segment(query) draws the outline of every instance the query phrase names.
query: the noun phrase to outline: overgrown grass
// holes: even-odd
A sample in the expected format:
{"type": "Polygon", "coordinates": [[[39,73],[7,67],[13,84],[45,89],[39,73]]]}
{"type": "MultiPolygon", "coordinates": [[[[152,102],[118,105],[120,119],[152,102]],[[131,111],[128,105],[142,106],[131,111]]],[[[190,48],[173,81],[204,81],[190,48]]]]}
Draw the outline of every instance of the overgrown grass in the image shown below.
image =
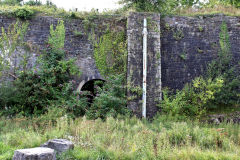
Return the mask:
{"type": "MultiPolygon", "coordinates": [[[[67,11],[62,8],[58,8],[51,6],[44,5],[40,6],[15,6],[1,5],[0,8],[0,15],[12,15],[12,13],[16,10],[20,8],[26,8],[33,11],[35,16],[51,16],[65,18],[79,18],[83,19],[90,18],[96,18],[99,16],[122,15],[121,16],[125,17],[127,16],[129,12],[135,12],[132,9],[127,11],[121,8],[117,10],[106,10],[102,12],[98,12],[97,10],[92,10],[88,12],[86,11],[67,11]]],[[[240,9],[236,8],[233,6],[216,5],[213,7],[206,7],[201,9],[185,8],[176,10],[171,13],[173,15],[186,16],[190,16],[209,15],[222,14],[230,16],[240,16],[240,9]]]]}
{"type": "Polygon", "coordinates": [[[0,119],[0,159],[3,160],[11,159],[15,149],[36,147],[43,143],[49,139],[58,138],[66,138],[72,140],[76,146],[74,150],[58,158],[63,160],[78,159],[165,159],[169,160],[180,159],[200,159],[222,159],[237,160],[240,156],[240,126],[231,124],[223,124],[216,126],[205,124],[201,124],[198,122],[179,122],[167,119],[165,116],[160,116],[152,122],[143,121],[136,118],[123,118],[119,117],[118,119],[108,118],[104,121],[99,119],[95,120],[88,120],[84,117],[73,120],[66,117],[55,118],[50,114],[29,120],[23,117],[11,119],[3,118],[0,119]]]}
{"type": "Polygon", "coordinates": [[[190,8],[186,8],[178,10],[174,14],[174,15],[185,16],[199,16],[208,15],[223,14],[229,16],[240,16],[240,9],[237,8],[233,6],[216,5],[213,7],[207,7],[199,9],[190,8]]]}
{"type": "Polygon", "coordinates": [[[92,18],[96,18],[96,16],[106,16],[118,14],[120,10],[118,11],[110,10],[106,10],[102,12],[97,12],[99,11],[95,10],[94,9],[88,12],[86,11],[67,11],[62,8],[58,8],[51,6],[44,5],[40,6],[15,6],[1,5],[0,8],[0,15],[9,15],[11,16],[14,11],[20,8],[26,8],[33,11],[36,17],[37,16],[49,16],[65,18],[79,18],[84,19],[89,17],[92,18]]]}

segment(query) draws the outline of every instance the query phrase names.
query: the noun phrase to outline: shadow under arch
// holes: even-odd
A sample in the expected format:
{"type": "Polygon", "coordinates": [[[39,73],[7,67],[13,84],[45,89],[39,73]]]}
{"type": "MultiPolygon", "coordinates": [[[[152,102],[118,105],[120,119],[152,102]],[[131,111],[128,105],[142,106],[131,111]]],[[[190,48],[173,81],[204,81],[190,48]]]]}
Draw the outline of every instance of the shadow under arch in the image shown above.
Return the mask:
{"type": "Polygon", "coordinates": [[[85,83],[81,88],[81,91],[93,91],[94,90],[94,86],[98,86],[102,87],[105,82],[105,80],[101,79],[94,79],[90,80],[86,82],[85,83]]]}
{"type": "Polygon", "coordinates": [[[87,93],[86,97],[87,96],[89,100],[88,100],[91,104],[93,101],[94,97],[96,97],[97,93],[97,88],[100,87],[102,88],[105,82],[105,80],[101,79],[93,79],[91,80],[90,80],[86,82],[83,85],[80,90],[82,92],[87,92],[87,93]]]}

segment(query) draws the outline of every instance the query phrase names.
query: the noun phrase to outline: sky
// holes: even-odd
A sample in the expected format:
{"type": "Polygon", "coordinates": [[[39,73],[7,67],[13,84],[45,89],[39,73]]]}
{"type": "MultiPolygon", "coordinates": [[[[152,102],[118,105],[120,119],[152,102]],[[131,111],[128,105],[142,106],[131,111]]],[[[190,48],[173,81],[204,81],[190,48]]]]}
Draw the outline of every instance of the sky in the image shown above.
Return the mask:
{"type": "MultiPolygon", "coordinates": [[[[105,9],[115,9],[119,7],[120,6],[116,3],[120,0],[50,0],[60,8],[64,8],[66,10],[77,8],[78,8],[79,11],[90,11],[92,8],[99,9],[99,11],[103,11],[105,9]]],[[[44,3],[47,1],[45,0],[40,0],[44,3]]],[[[29,0],[24,0],[25,2],[29,0]]]]}

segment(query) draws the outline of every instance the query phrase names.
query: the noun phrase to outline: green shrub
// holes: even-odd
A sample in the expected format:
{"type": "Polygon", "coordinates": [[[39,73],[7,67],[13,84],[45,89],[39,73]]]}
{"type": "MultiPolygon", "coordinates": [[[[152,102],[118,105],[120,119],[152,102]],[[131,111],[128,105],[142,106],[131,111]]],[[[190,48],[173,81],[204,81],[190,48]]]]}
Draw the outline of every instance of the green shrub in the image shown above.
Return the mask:
{"type": "Polygon", "coordinates": [[[169,114],[167,115],[175,116],[180,119],[184,119],[188,117],[197,118],[198,118],[203,114],[204,114],[207,108],[206,109],[206,104],[211,100],[215,98],[215,96],[214,98],[215,93],[219,92],[223,84],[223,80],[220,78],[216,78],[215,80],[211,80],[211,79],[206,80],[200,77],[199,77],[194,80],[193,80],[192,84],[188,84],[180,91],[176,91],[176,94],[172,95],[170,95],[168,90],[164,90],[163,92],[164,98],[160,105],[164,113],[169,114]]]}
{"type": "Polygon", "coordinates": [[[20,99],[18,105],[23,106],[22,110],[27,114],[31,114],[33,113],[38,114],[44,113],[47,109],[50,104],[58,102],[59,106],[64,105],[70,100],[74,100],[73,96],[77,99],[77,95],[73,95],[73,81],[70,79],[74,75],[78,75],[79,72],[74,59],[70,59],[66,60],[64,50],[63,51],[65,36],[65,30],[64,25],[62,21],[57,24],[55,31],[51,25],[50,29],[50,34],[48,42],[48,47],[45,52],[43,52],[39,58],[40,65],[39,70],[35,70],[24,72],[21,75],[14,83],[18,89],[20,99]]]}
{"type": "Polygon", "coordinates": [[[20,8],[19,8],[14,11],[14,15],[18,18],[26,20],[31,18],[33,16],[34,12],[30,9],[26,7],[22,7],[20,8]]]}
{"type": "Polygon", "coordinates": [[[29,116],[41,114],[47,112],[48,108],[54,104],[58,107],[64,108],[67,112],[73,113],[74,116],[78,116],[83,114],[83,109],[80,107],[84,107],[85,102],[84,99],[77,99],[78,95],[73,92],[73,83],[76,82],[71,80],[73,75],[77,76],[80,74],[78,68],[75,64],[75,59],[67,59],[64,50],[63,50],[65,38],[65,30],[64,26],[63,21],[58,23],[55,30],[52,25],[50,28],[50,34],[47,47],[41,54],[38,58],[38,67],[34,68],[30,70],[22,70],[13,82],[7,85],[2,85],[1,88],[2,92],[0,93],[3,97],[0,98],[8,97],[1,102],[1,108],[5,114],[12,115],[21,113],[22,115],[29,116]],[[7,93],[3,91],[8,90],[7,93]]]}

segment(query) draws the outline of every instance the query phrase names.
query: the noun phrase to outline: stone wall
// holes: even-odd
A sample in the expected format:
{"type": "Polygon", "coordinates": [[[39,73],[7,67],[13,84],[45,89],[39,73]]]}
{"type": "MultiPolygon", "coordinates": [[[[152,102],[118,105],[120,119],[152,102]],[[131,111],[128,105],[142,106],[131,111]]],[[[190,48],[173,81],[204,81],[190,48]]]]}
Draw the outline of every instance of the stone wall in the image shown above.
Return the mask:
{"type": "MultiPolygon", "coordinates": [[[[232,64],[239,64],[240,58],[240,17],[231,17],[222,15],[190,17],[176,16],[160,18],[160,14],[142,13],[130,13],[128,20],[119,16],[97,17],[89,21],[89,23],[81,19],[64,19],[66,30],[65,50],[69,57],[75,57],[77,60],[77,64],[82,72],[82,76],[76,79],[78,83],[78,90],[86,82],[93,79],[102,79],[96,66],[93,56],[93,47],[89,37],[94,31],[96,33],[96,37],[100,37],[107,29],[118,31],[127,31],[128,43],[128,71],[127,75],[129,86],[142,88],[142,45],[143,41],[142,37],[143,23],[144,16],[148,20],[148,61],[147,94],[147,116],[152,117],[157,111],[156,103],[161,99],[161,87],[167,87],[174,90],[183,88],[184,84],[189,82],[196,77],[204,74],[208,63],[217,57],[219,49],[219,38],[220,28],[223,21],[227,23],[230,38],[231,48],[233,56],[233,60],[232,64]]],[[[39,49],[44,49],[49,35],[49,28],[51,24],[57,25],[58,18],[48,17],[35,17],[29,21],[29,27],[26,39],[28,43],[39,47],[39,49]]],[[[129,102],[128,107],[132,109],[136,115],[141,116],[142,97],[141,94],[137,94],[129,88],[128,93],[129,102]]],[[[0,16],[0,27],[7,28],[10,24],[15,22],[16,19],[3,16],[0,16]]]]}
{"type": "MultiPolygon", "coordinates": [[[[185,84],[191,82],[196,77],[204,74],[209,63],[218,56],[220,46],[219,43],[219,35],[222,23],[226,22],[228,29],[233,57],[232,65],[238,65],[239,69],[240,53],[240,17],[232,17],[221,15],[216,15],[189,17],[180,16],[166,17],[160,19],[158,14],[135,13],[131,13],[128,18],[128,81],[131,82],[131,86],[137,86],[142,88],[142,49],[143,37],[142,33],[143,27],[143,19],[148,18],[148,30],[151,32],[148,36],[148,54],[147,101],[147,116],[151,117],[156,113],[157,109],[156,105],[161,98],[161,87],[167,87],[172,90],[181,89],[183,88],[185,84]],[[160,35],[157,30],[160,30],[161,34],[161,43],[160,40],[160,35]]],[[[128,96],[131,100],[132,96],[134,99],[129,102],[128,106],[139,116],[141,115],[142,98],[141,95],[134,94],[130,88],[128,91],[128,96]]]]}
{"type": "MultiPolygon", "coordinates": [[[[75,77],[75,80],[79,83],[78,89],[80,89],[82,85],[86,82],[93,79],[103,79],[98,70],[95,64],[95,61],[93,55],[93,47],[92,42],[93,41],[89,40],[91,35],[95,34],[95,38],[99,37],[107,31],[107,29],[121,31],[125,31],[126,19],[119,16],[100,16],[95,18],[87,20],[79,19],[61,19],[64,21],[66,32],[65,46],[64,48],[68,57],[72,57],[77,59],[77,64],[79,68],[82,73],[81,77],[75,77]]],[[[47,43],[46,44],[49,34],[49,29],[51,24],[56,25],[60,19],[58,18],[50,17],[44,16],[46,17],[34,17],[28,21],[29,24],[27,34],[25,38],[26,42],[30,45],[37,49],[38,51],[42,50],[46,47],[47,43]]],[[[4,27],[7,31],[8,26],[16,22],[16,19],[0,15],[0,28],[4,27]]],[[[32,54],[36,57],[40,52],[35,52],[35,49],[32,54]]],[[[36,59],[35,57],[31,59],[36,59]]],[[[0,32],[1,35],[1,29],[0,32]]]]}
{"type": "Polygon", "coordinates": [[[174,90],[183,88],[184,84],[191,81],[195,77],[202,75],[206,69],[208,63],[210,62],[218,56],[219,46],[219,34],[221,29],[222,22],[226,22],[228,27],[228,31],[230,38],[231,48],[233,56],[233,64],[238,64],[240,60],[240,17],[232,17],[221,15],[217,15],[213,16],[209,16],[189,17],[178,16],[170,17],[165,17],[161,22],[161,37],[162,69],[162,81],[163,87],[167,87],[174,90]]]}

